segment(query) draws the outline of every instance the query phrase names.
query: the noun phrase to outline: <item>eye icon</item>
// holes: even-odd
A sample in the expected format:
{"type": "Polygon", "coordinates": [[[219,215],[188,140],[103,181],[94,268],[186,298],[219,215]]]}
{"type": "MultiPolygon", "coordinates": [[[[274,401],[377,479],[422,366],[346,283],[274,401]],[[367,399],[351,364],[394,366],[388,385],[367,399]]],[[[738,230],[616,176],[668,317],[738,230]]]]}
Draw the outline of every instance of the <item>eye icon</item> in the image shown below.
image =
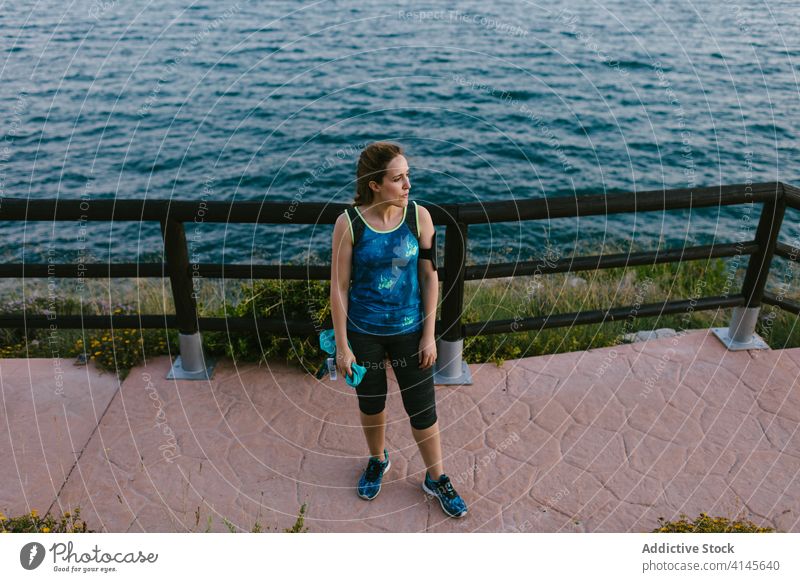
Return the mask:
{"type": "Polygon", "coordinates": [[[45,547],[41,544],[36,542],[32,542],[24,545],[20,552],[20,562],[23,568],[27,570],[33,570],[40,566],[45,557],[45,547]]]}

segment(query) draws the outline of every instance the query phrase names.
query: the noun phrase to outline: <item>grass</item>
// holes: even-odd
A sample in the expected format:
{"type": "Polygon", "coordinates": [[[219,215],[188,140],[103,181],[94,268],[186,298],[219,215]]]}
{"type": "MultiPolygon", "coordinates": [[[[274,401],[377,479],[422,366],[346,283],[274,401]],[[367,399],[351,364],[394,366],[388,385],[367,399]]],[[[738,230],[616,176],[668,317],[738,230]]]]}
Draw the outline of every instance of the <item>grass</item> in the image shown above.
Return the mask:
{"type": "MultiPolygon", "coordinates": [[[[279,533],[307,533],[308,529],[305,525],[305,519],[307,511],[307,504],[303,503],[300,508],[294,523],[290,526],[282,529],[279,533]]],[[[258,515],[248,533],[260,533],[279,532],[278,527],[271,527],[261,523],[260,515],[258,515]]],[[[245,531],[223,516],[222,523],[229,533],[240,533],[245,531]]],[[[195,515],[196,520],[194,532],[198,533],[201,519],[201,509],[198,505],[195,515]]],[[[212,516],[208,515],[204,533],[210,533],[213,526],[212,516]]]]}
{"type": "MultiPolygon", "coordinates": [[[[466,282],[463,322],[543,316],[566,313],[738,292],[743,281],[745,260],[738,267],[731,259],[715,259],[606,270],[466,282]]],[[[464,339],[464,359],[469,363],[493,362],[499,365],[508,359],[613,346],[621,344],[626,333],[665,327],[681,330],[728,326],[730,309],[688,313],[515,333],[475,336],[464,339]]],[[[118,373],[123,379],[132,367],[156,355],[178,355],[178,330],[52,330],[38,329],[20,330],[0,329],[0,358],[35,357],[83,358],[95,361],[102,369],[118,373]]],[[[169,286],[150,279],[135,279],[111,286],[104,280],[90,280],[80,289],[74,280],[57,280],[52,294],[45,281],[27,282],[24,302],[20,293],[6,289],[5,313],[53,313],[57,316],[104,313],[153,314],[174,312],[169,286]]],[[[198,312],[200,316],[312,317],[320,331],[330,320],[328,281],[278,281],[228,282],[201,280],[198,290],[198,312]]],[[[245,363],[279,359],[307,370],[315,370],[323,358],[314,338],[300,338],[252,332],[203,332],[204,347],[208,356],[226,356],[245,363]]],[[[763,306],[758,331],[773,349],[800,346],[800,333],[796,316],[769,306],[763,306]]],[[[768,290],[798,301],[796,274],[786,260],[775,258],[768,290]]],[[[607,254],[621,249],[606,249],[607,254]]]]}
{"type": "Polygon", "coordinates": [[[662,517],[658,518],[659,524],[651,533],[772,533],[776,531],[772,528],[759,526],[751,521],[741,518],[731,520],[725,517],[710,517],[705,513],[701,513],[690,522],[687,515],[680,514],[679,519],[674,521],[667,521],[662,517]]]}
{"type": "MultiPolygon", "coordinates": [[[[747,519],[741,514],[732,519],[725,517],[712,517],[705,513],[700,513],[699,516],[690,521],[687,515],[681,514],[676,521],[667,521],[662,517],[658,517],[658,526],[650,533],[770,533],[776,531],[772,528],[760,526],[747,519]]],[[[61,517],[57,518],[49,514],[40,517],[35,509],[29,513],[14,517],[7,517],[0,512],[0,533],[89,533],[93,532],[80,517],[80,508],[76,508],[73,512],[65,512],[61,517]]],[[[303,525],[308,505],[302,504],[294,525],[281,529],[282,533],[306,533],[309,529],[303,525]]],[[[249,533],[277,532],[279,528],[270,528],[261,524],[258,517],[249,533]]],[[[243,531],[226,518],[222,518],[222,523],[231,534],[243,531]]],[[[195,512],[196,522],[194,532],[200,532],[201,511],[199,505],[195,512]]],[[[211,532],[213,524],[211,516],[208,516],[205,532],[211,532]]]]}
{"type": "MultiPolygon", "coordinates": [[[[35,509],[28,513],[13,517],[7,517],[0,511],[0,533],[91,533],[95,531],[88,528],[87,524],[80,516],[80,508],[76,508],[71,512],[65,512],[59,518],[48,513],[41,517],[35,509]]],[[[306,533],[309,529],[303,525],[307,510],[307,505],[303,504],[300,508],[295,523],[288,527],[282,529],[282,533],[306,533]]],[[[257,517],[250,533],[264,533],[270,531],[278,532],[278,528],[270,528],[260,523],[257,517]]],[[[227,519],[222,517],[223,523],[228,531],[235,534],[241,530],[227,519]]],[[[199,531],[200,515],[200,507],[195,511],[196,521],[196,527],[195,532],[199,531]]],[[[209,516],[205,532],[210,532],[213,524],[211,516],[209,516]]]]}
{"type": "MultiPolygon", "coordinates": [[[[561,274],[520,277],[509,279],[466,282],[464,322],[496,320],[515,320],[523,318],[662,302],[666,300],[688,299],[739,292],[745,271],[724,259],[707,260],[561,274]]],[[[624,342],[625,334],[659,328],[671,328],[677,331],[728,326],[731,310],[725,309],[654,317],[630,318],[620,321],[507,334],[476,336],[465,339],[464,359],[471,363],[492,361],[500,365],[506,359],[615,346],[624,342]]],[[[764,306],[758,331],[774,349],[800,346],[800,333],[796,316],[769,306],[764,306]]]]}

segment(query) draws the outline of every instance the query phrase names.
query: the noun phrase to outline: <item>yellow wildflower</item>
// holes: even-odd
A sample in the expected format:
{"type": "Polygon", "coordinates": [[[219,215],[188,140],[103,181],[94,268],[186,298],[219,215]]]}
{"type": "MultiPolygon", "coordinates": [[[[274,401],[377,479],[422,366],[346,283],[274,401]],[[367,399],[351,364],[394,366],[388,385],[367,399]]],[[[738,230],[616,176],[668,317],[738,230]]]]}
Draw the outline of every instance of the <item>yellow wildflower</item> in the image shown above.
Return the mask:
{"type": "Polygon", "coordinates": [[[45,527],[41,529],[42,533],[50,533],[50,528],[46,527],[45,527]]]}

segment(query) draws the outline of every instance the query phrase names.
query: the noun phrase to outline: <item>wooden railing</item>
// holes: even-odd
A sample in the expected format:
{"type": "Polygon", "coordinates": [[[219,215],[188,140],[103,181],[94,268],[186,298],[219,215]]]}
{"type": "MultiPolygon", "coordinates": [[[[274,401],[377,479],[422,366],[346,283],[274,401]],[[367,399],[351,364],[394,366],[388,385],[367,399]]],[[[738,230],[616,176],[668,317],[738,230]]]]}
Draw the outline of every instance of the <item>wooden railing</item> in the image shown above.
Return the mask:
{"type": "MultiPolygon", "coordinates": [[[[436,225],[445,226],[444,263],[438,274],[443,281],[441,319],[436,322],[437,337],[448,342],[483,334],[508,333],[712,309],[737,307],[752,308],[767,303],[800,315],[800,305],[764,291],[773,256],[777,255],[798,262],[800,249],[777,241],[786,206],[800,210],[800,189],[779,182],[747,185],[741,184],[689,190],[670,190],[573,197],[542,198],[463,204],[426,205],[436,225]],[[728,206],[745,204],[761,204],[761,211],[754,239],[737,243],[725,243],[655,251],[564,258],[559,260],[465,265],[469,225],[728,206]],[[737,293],[544,316],[462,323],[465,281],[492,278],[581,271],[748,255],[748,264],[742,288],[737,293]]],[[[204,223],[332,224],[347,205],[306,202],[292,205],[288,202],[216,202],[172,200],[33,200],[4,198],[0,203],[0,221],[153,221],[161,224],[166,263],[72,264],[0,264],[0,278],[57,277],[61,278],[170,277],[176,314],[58,316],[58,328],[177,328],[183,334],[194,334],[199,331],[252,330],[308,336],[318,332],[312,319],[229,317],[198,317],[191,278],[330,280],[330,265],[235,264],[190,264],[184,224],[196,222],[199,215],[204,223]]],[[[46,315],[0,315],[0,328],[45,328],[51,324],[46,315]]]]}

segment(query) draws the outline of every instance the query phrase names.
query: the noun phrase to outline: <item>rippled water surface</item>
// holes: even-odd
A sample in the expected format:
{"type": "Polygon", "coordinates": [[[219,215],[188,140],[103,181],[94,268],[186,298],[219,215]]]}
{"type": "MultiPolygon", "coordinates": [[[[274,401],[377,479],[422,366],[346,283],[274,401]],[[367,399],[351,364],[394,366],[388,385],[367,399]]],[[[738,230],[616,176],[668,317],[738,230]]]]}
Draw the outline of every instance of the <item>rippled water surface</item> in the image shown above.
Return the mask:
{"type": "MultiPolygon", "coordinates": [[[[413,170],[412,197],[425,204],[688,187],[778,180],[799,183],[797,70],[800,6],[784,0],[749,3],[627,0],[545,3],[515,1],[409,4],[402,10],[386,2],[135,2],[83,0],[71,2],[0,2],[0,133],[0,193],[4,197],[76,199],[80,198],[350,201],[358,147],[379,138],[398,141],[407,148],[413,170]]],[[[659,213],[471,228],[470,259],[540,254],[547,238],[568,251],[579,243],[655,245],[741,239],[743,209],[659,213]]],[[[2,224],[5,260],[41,260],[52,247],[66,258],[81,252],[97,261],[143,259],[161,251],[158,225],[132,223],[92,224],[86,246],[76,223],[2,224]]],[[[331,227],[205,225],[189,234],[193,253],[202,260],[231,262],[327,259],[331,227]]],[[[785,236],[799,231],[789,224],[785,236]]]]}

